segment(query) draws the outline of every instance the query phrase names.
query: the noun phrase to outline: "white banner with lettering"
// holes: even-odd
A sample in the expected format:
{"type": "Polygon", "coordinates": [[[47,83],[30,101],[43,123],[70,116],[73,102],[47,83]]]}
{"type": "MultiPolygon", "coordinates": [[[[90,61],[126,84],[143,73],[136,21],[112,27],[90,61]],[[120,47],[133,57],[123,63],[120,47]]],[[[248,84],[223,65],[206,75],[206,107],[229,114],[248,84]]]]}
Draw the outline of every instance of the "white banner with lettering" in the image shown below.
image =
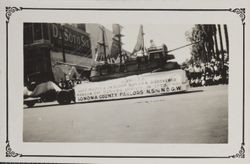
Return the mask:
{"type": "Polygon", "coordinates": [[[135,75],[117,79],[109,80],[98,82],[89,82],[85,83],[75,86],[75,92],[76,102],[85,102],[94,101],[107,100],[127,98],[137,97],[150,96],[165,94],[175,92],[179,92],[187,90],[189,86],[184,70],[173,70],[175,71],[162,72],[148,73],[139,75],[135,75]]]}

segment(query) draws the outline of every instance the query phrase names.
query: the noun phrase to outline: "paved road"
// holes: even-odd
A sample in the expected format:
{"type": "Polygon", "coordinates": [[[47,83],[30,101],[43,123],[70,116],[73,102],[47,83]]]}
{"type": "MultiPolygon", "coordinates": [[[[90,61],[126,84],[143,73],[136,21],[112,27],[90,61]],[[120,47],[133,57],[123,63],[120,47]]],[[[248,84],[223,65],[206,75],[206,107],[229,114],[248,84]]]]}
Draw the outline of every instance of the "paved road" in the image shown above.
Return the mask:
{"type": "Polygon", "coordinates": [[[89,103],[72,104],[62,106],[55,103],[41,103],[32,108],[28,108],[24,107],[24,141],[31,142],[113,142],[136,143],[227,143],[228,139],[228,87],[224,85],[210,87],[192,88],[190,92],[181,94],[123,100],[89,103]]]}

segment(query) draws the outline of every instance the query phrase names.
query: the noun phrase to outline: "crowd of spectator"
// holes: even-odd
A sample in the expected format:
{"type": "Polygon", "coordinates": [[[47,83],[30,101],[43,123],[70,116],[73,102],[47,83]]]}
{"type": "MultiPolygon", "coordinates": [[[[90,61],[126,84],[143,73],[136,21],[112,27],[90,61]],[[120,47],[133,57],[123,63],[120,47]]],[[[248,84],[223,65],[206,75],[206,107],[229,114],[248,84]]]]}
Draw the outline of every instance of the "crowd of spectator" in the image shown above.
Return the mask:
{"type": "Polygon", "coordinates": [[[228,63],[222,63],[221,61],[211,60],[211,61],[206,63],[196,64],[190,65],[185,68],[188,78],[190,82],[190,86],[195,87],[202,86],[206,86],[222,84],[228,84],[228,63]]]}

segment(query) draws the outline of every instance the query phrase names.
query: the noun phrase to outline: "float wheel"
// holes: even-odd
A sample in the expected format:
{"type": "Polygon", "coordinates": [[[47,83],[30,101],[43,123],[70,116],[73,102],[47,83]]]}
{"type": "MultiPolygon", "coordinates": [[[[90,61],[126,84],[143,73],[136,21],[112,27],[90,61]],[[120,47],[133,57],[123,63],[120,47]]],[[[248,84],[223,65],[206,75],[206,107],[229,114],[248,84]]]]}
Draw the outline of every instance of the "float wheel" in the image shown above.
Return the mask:
{"type": "Polygon", "coordinates": [[[71,92],[73,91],[69,90],[63,90],[59,92],[57,96],[57,100],[59,104],[63,105],[67,104],[71,104],[70,103],[72,100],[72,93],[71,92]]]}
{"type": "Polygon", "coordinates": [[[29,107],[29,108],[34,106],[36,102],[34,101],[28,101],[24,103],[29,107]]]}

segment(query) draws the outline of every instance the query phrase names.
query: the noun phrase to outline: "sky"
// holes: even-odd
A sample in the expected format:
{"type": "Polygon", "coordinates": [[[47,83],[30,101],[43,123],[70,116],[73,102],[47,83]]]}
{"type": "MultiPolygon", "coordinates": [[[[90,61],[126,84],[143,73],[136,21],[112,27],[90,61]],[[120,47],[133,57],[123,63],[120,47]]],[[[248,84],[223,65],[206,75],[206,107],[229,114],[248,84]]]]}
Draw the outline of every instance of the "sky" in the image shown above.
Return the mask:
{"type": "MultiPolygon", "coordinates": [[[[158,24],[160,25],[154,24],[143,24],[144,38],[144,42],[147,49],[150,45],[151,38],[154,42],[156,46],[161,46],[162,44],[166,44],[168,48],[168,50],[174,49],[176,48],[191,43],[186,40],[185,34],[187,30],[191,32],[192,27],[195,25],[191,24],[158,24]]],[[[132,52],[136,43],[139,30],[140,24],[121,24],[122,28],[123,27],[121,32],[124,36],[123,38],[122,36],[123,48],[128,51],[132,52]]],[[[175,55],[175,60],[179,63],[181,63],[192,56],[190,54],[191,50],[190,46],[169,53],[175,55]]],[[[112,31],[112,24],[103,24],[105,27],[112,31]]]]}

